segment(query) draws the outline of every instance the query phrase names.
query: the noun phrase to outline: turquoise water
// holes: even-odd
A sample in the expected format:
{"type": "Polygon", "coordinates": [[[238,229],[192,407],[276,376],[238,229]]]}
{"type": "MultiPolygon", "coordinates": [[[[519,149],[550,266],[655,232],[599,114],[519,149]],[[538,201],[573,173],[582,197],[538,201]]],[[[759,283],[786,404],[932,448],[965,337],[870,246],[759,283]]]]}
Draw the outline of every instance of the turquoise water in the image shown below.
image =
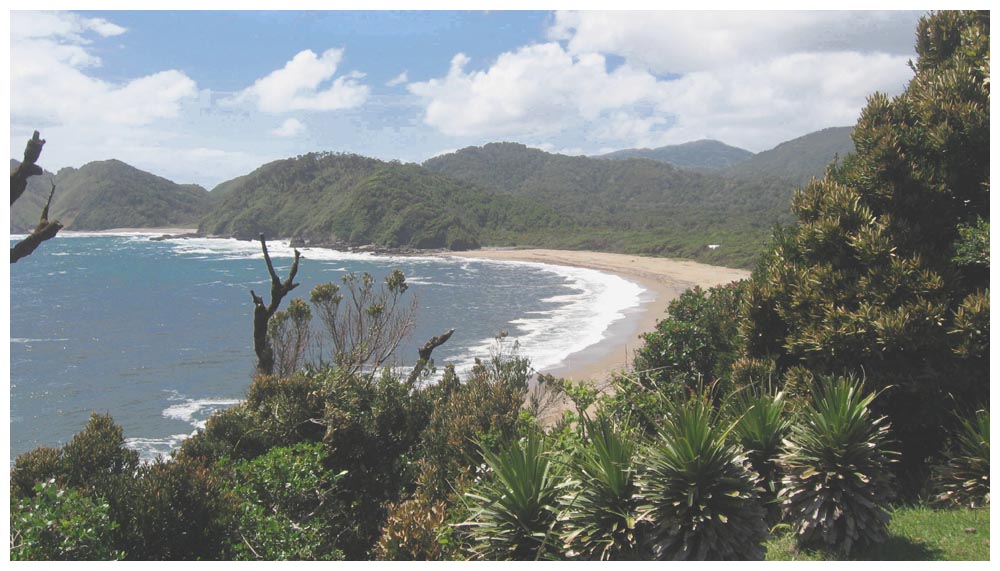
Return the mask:
{"type": "MultiPolygon", "coordinates": [[[[130,444],[147,459],[174,448],[214,411],[243,399],[254,368],[250,288],[267,296],[270,281],[257,243],[215,239],[151,241],[144,235],[67,234],[45,243],[35,254],[11,267],[11,323],[10,434],[11,458],[35,447],[62,445],[84,426],[91,411],[109,412],[124,429],[130,444]]],[[[415,331],[397,352],[401,366],[413,365],[418,345],[452,327],[457,329],[452,339],[433,353],[436,364],[453,363],[466,371],[476,356],[487,356],[496,333],[506,329],[538,371],[558,366],[565,357],[600,340],[610,325],[639,303],[640,287],[620,278],[589,270],[553,266],[428,257],[382,257],[306,248],[297,279],[301,284],[289,297],[306,297],[315,284],[338,280],[346,272],[368,272],[380,279],[393,269],[402,269],[419,306],[415,331]]],[[[276,242],[269,247],[280,275],[286,276],[292,250],[276,242]]]]}

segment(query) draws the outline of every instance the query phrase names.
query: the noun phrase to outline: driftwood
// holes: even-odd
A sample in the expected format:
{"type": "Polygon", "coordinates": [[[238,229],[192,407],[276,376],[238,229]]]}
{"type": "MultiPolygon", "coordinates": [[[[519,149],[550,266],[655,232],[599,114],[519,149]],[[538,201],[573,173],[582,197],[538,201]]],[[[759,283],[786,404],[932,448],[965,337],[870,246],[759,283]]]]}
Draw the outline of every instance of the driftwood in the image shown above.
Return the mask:
{"type": "Polygon", "coordinates": [[[414,368],[408,376],[407,384],[412,387],[415,384],[426,365],[430,360],[431,354],[434,349],[448,341],[455,331],[454,327],[450,330],[439,336],[432,337],[423,347],[418,349],[419,358],[414,368]]]}
{"type": "Polygon", "coordinates": [[[268,323],[271,317],[277,312],[283,298],[291,291],[299,285],[293,281],[297,272],[301,253],[295,248],[294,253],[294,260],[290,269],[288,278],[282,281],[276,273],[268,251],[264,234],[260,233],[259,237],[267,268],[271,278],[271,302],[266,305],[261,297],[251,290],[251,294],[254,305],[253,331],[254,343],[254,349],[258,359],[258,372],[269,375],[273,373],[274,363],[274,353],[267,340],[268,323]]]}
{"type": "MultiPolygon", "coordinates": [[[[59,220],[52,221],[48,220],[49,211],[56,186],[52,182],[52,188],[41,214],[39,222],[31,234],[10,249],[10,263],[12,264],[34,252],[41,243],[54,237],[63,227],[59,220]]],[[[28,141],[24,153],[24,160],[18,167],[11,172],[11,205],[22,196],[27,187],[27,182],[29,177],[42,174],[44,170],[36,164],[45,143],[38,131],[34,131],[32,138],[28,141]]]]}

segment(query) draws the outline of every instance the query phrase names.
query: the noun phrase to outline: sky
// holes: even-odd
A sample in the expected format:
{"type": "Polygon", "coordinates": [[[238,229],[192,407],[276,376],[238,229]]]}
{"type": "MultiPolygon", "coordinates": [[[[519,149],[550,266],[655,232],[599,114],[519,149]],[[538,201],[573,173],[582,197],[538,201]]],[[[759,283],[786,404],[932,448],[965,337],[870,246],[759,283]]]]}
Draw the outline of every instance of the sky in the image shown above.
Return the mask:
{"type": "Polygon", "coordinates": [[[709,138],[757,152],[819,129],[854,124],[870,93],[899,94],[912,76],[914,32],[920,11],[703,12],[497,11],[280,11],[11,11],[10,16],[10,151],[17,159],[34,129],[47,140],[40,164],[51,171],[112,157],[179,183],[195,183],[210,188],[274,160],[316,151],[350,152],[382,159],[417,163],[439,154],[494,141],[515,141],[551,152],[592,155],[625,148],[654,147],[709,138]]]}

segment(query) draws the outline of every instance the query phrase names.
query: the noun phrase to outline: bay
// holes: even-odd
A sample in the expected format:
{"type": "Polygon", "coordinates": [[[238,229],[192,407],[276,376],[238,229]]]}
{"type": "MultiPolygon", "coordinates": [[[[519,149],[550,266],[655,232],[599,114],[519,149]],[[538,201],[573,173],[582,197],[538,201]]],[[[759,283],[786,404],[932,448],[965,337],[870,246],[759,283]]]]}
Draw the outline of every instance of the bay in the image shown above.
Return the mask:
{"type": "MultiPolygon", "coordinates": [[[[202,424],[213,411],[244,399],[253,371],[250,288],[267,297],[270,282],[258,243],[219,239],[149,240],[149,235],[65,233],[47,242],[31,256],[11,267],[10,290],[11,323],[10,434],[11,458],[39,446],[61,446],[84,426],[91,412],[110,413],[123,428],[129,443],[147,460],[174,448],[202,424]]],[[[437,257],[390,257],[305,248],[297,279],[301,285],[287,298],[304,297],[317,284],[338,280],[347,272],[368,272],[380,280],[395,268],[403,271],[418,304],[416,327],[397,353],[401,366],[413,365],[417,346],[452,327],[458,331],[432,355],[439,369],[446,363],[454,363],[460,372],[469,370],[475,357],[488,357],[498,332],[505,330],[538,371],[557,366],[568,356],[600,341],[610,325],[639,303],[642,288],[619,277],[587,269],[534,264],[437,257]]],[[[285,277],[293,252],[285,243],[268,244],[278,273],[285,277]]]]}

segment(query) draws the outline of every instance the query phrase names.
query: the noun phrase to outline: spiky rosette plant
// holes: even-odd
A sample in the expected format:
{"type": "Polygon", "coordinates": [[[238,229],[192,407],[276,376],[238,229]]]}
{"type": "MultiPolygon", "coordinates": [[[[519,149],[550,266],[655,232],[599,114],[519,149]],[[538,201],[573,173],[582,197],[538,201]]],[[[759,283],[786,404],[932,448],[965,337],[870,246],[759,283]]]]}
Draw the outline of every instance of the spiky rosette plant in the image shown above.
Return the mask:
{"type": "Polygon", "coordinates": [[[523,561],[540,559],[555,552],[558,544],[555,527],[563,481],[561,465],[553,461],[542,436],[531,431],[527,437],[498,453],[482,448],[482,456],[490,472],[467,495],[475,505],[473,514],[469,521],[462,525],[467,527],[474,543],[472,556],[478,559],[523,561]]]}
{"type": "Polygon", "coordinates": [[[886,417],[874,417],[869,407],[878,394],[863,394],[861,382],[853,378],[825,379],[815,390],[812,403],[802,413],[798,422],[792,428],[779,464],[785,473],[779,495],[784,519],[792,525],[800,544],[828,548],[847,554],[865,544],[882,542],[886,539],[889,516],[886,508],[891,495],[889,465],[895,454],[887,449],[889,428],[886,417]]]}
{"type": "Polygon", "coordinates": [[[655,442],[647,449],[647,464],[641,472],[639,483],[644,504],[643,515],[650,523],[648,537],[653,556],[660,560],[762,560],[765,552],[763,544],[769,532],[755,486],[757,478],[741,448],[727,441],[731,426],[725,426],[707,396],[695,396],[682,403],[672,405],[655,442]]]}
{"type": "Polygon", "coordinates": [[[638,448],[638,442],[614,425],[608,418],[601,416],[596,421],[586,422],[588,440],[577,446],[571,467],[575,481],[570,493],[563,497],[564,512],[562,517],[565,530],[563,536],[568,556],[591,560],[603,560],[628,559],[637,557],[640,540],[635,456],[638,448]]]}
{"type": "Polygon", "coordinates": [[[781,392],[774,393],[766,390],[758,391],[741,392],[731,399],[731,415],[737,420],[733,430],[734,440],[738,442],[746,452],[754,471],[758,474],[761,500],[767,513],[769,523],[776,523],[780,516],[780,508],[776,501],[781,482],[780,471],[777,464],[783,441],[790,429],[793,420],[786,410],[785,394],[781,392]]]}
{"type": "Polygon", "coordinates": [[[990,417],[988,410],[979,410],[972,419],[963,419],[955,440],[954,450],[950,453],[947,463],[936,471],[934,480],[939,492],[935,499],[937,503],[966,506],[976,508],[989,505],[990,499],[989,475],[990,461],[989,429],[990,417]]]}

